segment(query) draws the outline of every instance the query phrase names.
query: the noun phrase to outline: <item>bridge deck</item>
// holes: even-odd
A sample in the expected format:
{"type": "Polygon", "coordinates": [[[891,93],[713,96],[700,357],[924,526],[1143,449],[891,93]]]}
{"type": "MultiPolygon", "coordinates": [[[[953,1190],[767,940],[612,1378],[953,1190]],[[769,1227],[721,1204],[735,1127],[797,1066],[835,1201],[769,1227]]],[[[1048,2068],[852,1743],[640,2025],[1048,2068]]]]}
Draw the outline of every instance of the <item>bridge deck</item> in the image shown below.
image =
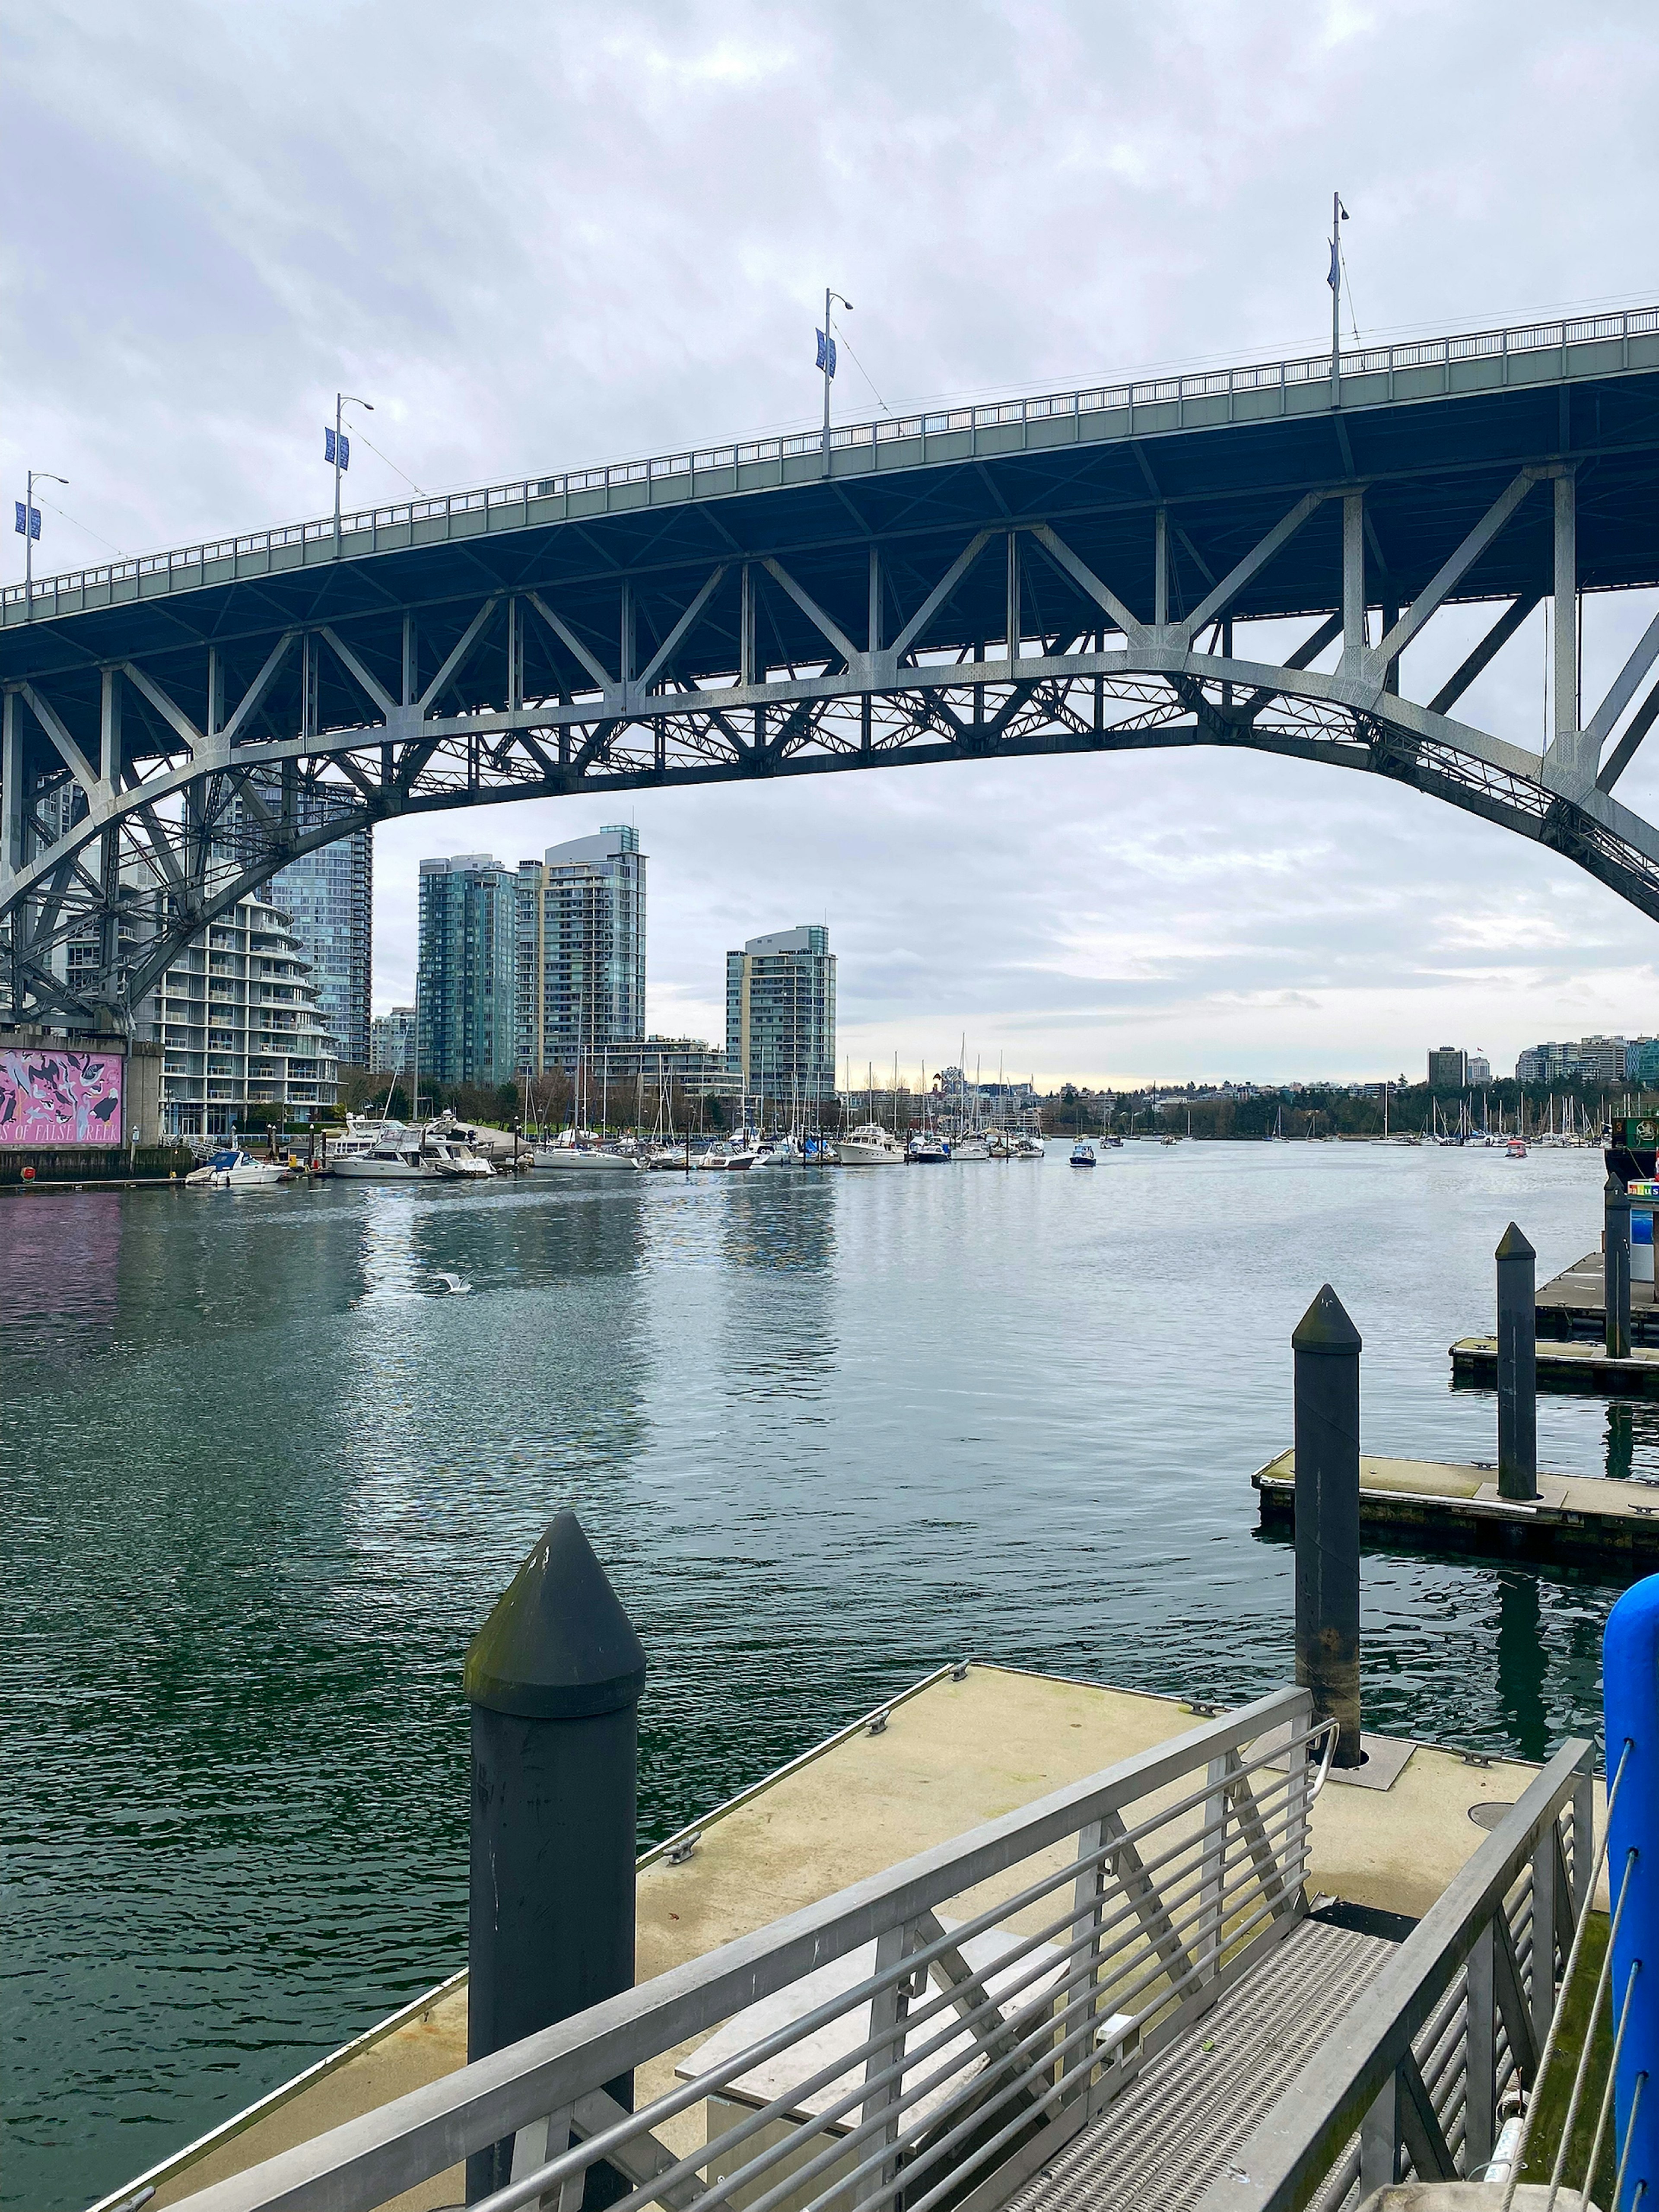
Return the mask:
{"type": "Polygon", "coordinates": [[[1010,2199],[1006,2212],[1183,2212],[1194,2204],[1337,2024],[1363,1995],[1393,1950],[1389,1940],[1314,1917],[1304,1922],[1273,1950],[1180,2040],[1153,2060],[1107,2112],[1010,2199]]]}

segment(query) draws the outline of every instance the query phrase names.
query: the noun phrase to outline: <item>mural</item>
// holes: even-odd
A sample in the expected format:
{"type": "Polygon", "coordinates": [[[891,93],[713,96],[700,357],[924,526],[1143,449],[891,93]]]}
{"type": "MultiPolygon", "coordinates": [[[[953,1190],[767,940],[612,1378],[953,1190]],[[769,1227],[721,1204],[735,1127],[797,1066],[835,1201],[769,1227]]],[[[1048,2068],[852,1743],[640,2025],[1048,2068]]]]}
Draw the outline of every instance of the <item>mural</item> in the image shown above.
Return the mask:
{"type": "Polygon", "coordinates": [[[0,1048],[0,1146],[21,1147],[58,1145],[118,1146],[122,1139],[122,1093],[124,1060],[121,1055],[58,1050],[0,1048]]]}

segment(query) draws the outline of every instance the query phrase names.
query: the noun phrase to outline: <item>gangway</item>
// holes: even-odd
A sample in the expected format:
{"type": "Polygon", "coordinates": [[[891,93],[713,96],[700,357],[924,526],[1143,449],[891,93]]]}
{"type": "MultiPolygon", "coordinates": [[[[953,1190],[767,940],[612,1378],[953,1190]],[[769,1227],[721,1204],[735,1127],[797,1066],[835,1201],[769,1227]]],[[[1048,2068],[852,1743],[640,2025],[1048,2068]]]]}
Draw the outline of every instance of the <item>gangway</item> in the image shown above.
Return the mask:
{"type": "Polygon", "coordinates": [[[1304,1688],[1277,1692],[1045,1796],[198,2192],[194,2212],[365,2212],[424,2189],[468,2156],[504,2144],[509,2181],[477,2201],[492,2212],[534,2204],[577,2212],[586,2194],[620,2212],[1103,2212],[1202,2204],[1205,2212],[1276,2212],[1342,2204],[1407,2170],[1426,2179],[1466,2173],[1490,2159],[1504,2094],[1532,2081],[1555,2004],[1559,1974],[1591,1893],[1592,1747],[1571,1741],[1556,1753],[1406,1938],[1309,1894],[1310,1835],[1334,1740],[1304,1688]]]}

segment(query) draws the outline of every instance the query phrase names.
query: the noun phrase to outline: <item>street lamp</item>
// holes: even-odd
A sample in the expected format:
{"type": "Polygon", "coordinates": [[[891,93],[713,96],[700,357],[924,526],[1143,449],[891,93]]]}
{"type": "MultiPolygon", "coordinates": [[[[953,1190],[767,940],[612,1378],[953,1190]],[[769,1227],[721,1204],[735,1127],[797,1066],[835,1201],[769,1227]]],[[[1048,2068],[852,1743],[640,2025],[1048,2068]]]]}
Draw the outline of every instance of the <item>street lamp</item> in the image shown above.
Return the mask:
{"type": "Polygon", "coordinates": [[[836,350],[831,324],[832,304],[838,301],[848,313],[853,311],[853,303],[842,295],[826,287],[824,325],[820,333],[819,365],[823,374],[823,448],[824,473],[829,472],[830,448],[830,404],[831,385],[836,371],[836,350]]]}
{"type": "Polygon", "coordinates": [[[341,531],[340,477],[343,471],[349,466],[349,442],[343,434],[342,423],[343,407],[346,404],[357,404],[374,412],[373,404],[361,398],[337,392],[336,421],[331,437],[325,436],[325,458],[332,462],[334,472],[334,499],[333,532],[335,553],[338,552],[341,531]]]}
{"type": "Polygon", "coordinates": [[[24,507],[17,520],[17,529],[25,538],[26,558],[26,607],[32,615],[32,550],[33,543],[40,534],[40,517],[33,503],[33,486],[36,482],[52,481],[67,487],[69,480],[50,472],[27,471],[26,474],[27,486],[24,507]]]}

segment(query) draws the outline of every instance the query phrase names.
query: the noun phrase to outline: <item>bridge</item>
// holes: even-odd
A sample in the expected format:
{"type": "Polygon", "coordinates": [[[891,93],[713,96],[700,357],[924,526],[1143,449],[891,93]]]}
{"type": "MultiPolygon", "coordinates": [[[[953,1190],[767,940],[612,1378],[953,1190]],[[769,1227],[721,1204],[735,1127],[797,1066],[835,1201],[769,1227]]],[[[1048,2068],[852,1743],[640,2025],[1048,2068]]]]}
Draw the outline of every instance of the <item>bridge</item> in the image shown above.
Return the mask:
{"type": "Polygon", "coordinates": [[[1659,307],[1030,397],[708,448],[393,504],[43,579],[0,595],[0,1012],[65,1030],[120,1030],[189,939],[293,858],[375,821],[469,805],[925,763],[1196,744],[1243,748],[1371,772],[1446,801],[1559,851],[1647,915],[1659,916],[1659,832],[1614,793],[1659,710],[1657,617],[1599,701],[1580,698],[1581,595],[1659,586],[1659,307]],[[1483,732],[1454,711],[1479,674],[1544,602],[1553,684],[1549,726],[1483,732]],[[1492,611],[1480,640],[1429,698],[1413,697],[1408,649],[1449,607],[1477,601],[1492,611]],[[1265,622],[1297,625],[1291,649],[1257,654],[1265,622]]]}

